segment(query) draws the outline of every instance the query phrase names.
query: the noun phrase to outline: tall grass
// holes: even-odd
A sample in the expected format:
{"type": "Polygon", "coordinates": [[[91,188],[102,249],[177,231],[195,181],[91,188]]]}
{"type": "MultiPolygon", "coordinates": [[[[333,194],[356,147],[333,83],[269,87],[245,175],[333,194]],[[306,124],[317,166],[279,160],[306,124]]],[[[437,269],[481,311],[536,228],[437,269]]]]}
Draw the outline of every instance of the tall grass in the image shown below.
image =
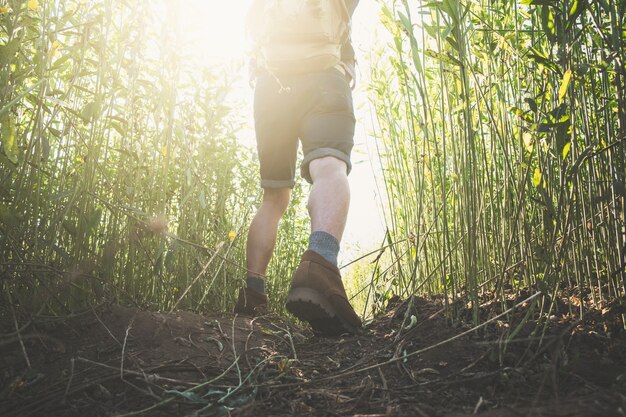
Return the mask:
{"type": "Polygon", "coordinates": [[[505,302],[504,289],[534,288],[543,291],[542,310],[548,314],[563,289],[598,306],[615,297],[623,297],[626,283],[626,257],[625,202],[626,112],[624,68],[626,23],[624,2],[509,0],[413,2],[395,0],[381,3],[384,22],[393,39],[384,55],[391,64],[374,69],[371,91],[379,122],[379,153],[384,163],[384,180],[389,198],[390,240],[404,242],[395,246],[395,269],[392,291],[399,294],[445,292],[448,303],[466,296],[478,322],[479,299],[488,290],[505,302]]]}
{"type": "MultiPolygon", "coordinates": [[[[452,307],[458,299],[468,300],[478,322],[478,305],[486,291],[505,302],[507,290],[538,289],[545,294],[540,307],[548,315],[561,291],[597,306],[625,294],[626,129],[623,2],[558,0],[503,0],[414,2],[390,0],[380,2],[392,41],[374,70],[371,94],[378,118],[379,153],[384,166],[389,228],[384,245],[392,255],[391,265],[375,262],[373,276],[381,289],[402,295],[443,292],[452,307]]],[[[244,275],[244,234],[260,194],[255,156],[238,142],[241,108],[233,108],[228,99],[231,87],[224,68],[197,68],[182,44],[177,1],[140,2],[98,1],[0,1],[0,273],[3,295],[10,291],[13,304],[61,312],[110,299],[158,309],[228,310],[244,275]]],[[[301,188],[294,189],[294,203],[281,226],[277,251],[270,268],[272,302],[283,298],[307,233],[301,188]]]]}
{"type": "MultiPolygon", "coordinates": [[[[16,1],[0,2],[0,270],[2,293],[10,292],[14,303],[26,307],[61,312],[104,301],[119,301],[157,309],[188,308],[217,311],[231,309],[235,292],[245,274],[244,249],[246,229],[259,197],[256,158],[238,141],[243,110],[231,107],[228,68],[198,68],[181,43],[181,30],[177,12],[181,2],[171,1],[150,2],[100,1],[16,1]]],[[[292,226],[291,238],[282,241],[274,268],[281,276],[299,254],[290,248],[303,228],[303,218],[292,210],[283,227],[292,226]]]]}

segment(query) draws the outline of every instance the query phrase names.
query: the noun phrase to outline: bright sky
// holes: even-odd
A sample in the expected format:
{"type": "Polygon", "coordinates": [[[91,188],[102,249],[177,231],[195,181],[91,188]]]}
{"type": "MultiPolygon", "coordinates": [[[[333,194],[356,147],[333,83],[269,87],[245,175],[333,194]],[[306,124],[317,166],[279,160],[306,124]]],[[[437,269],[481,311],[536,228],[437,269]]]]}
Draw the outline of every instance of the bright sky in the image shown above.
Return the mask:
{"type": "MultiPolygon", "coordinates": [[[[357,121],[355,144],[352,157],[353,170],[349,178],[352,192],[352,199],[348,222],[342,245],[342,255],[339,263],[346,263],[362,254],[379,246],[384,235],[384,229],[378,194],[373,172],[379,171],[375,153],[374,139],[368,134],[373,130],[371,108],[367,98],[365,87],[369,72],[369,54],[376,46],[380,47],[380,38],[385,32],[378,20],[379,6],[375,0],[361,0],[353,18],[352,31],[353,44],[357,53],[359,82],[353,96],[357,121]]],[[[209,0],[186,0],[178,3],[186,53],[193,54],[200,65],[209,65],[228,63],[243,63],[247,61],[244,24],[246,12],[251,0],[231,0],[227,1],[209,0]]],[[[254,142],[252,127],[252,101],[253,93],[247,83],[245,67],[239,74],[233,74],[237,79],[234,86],[236,100],[241,100],[243,107],[248,110],[247,118],[249,129],[242,133],[242,142],[251,146],[254,142]]]]}

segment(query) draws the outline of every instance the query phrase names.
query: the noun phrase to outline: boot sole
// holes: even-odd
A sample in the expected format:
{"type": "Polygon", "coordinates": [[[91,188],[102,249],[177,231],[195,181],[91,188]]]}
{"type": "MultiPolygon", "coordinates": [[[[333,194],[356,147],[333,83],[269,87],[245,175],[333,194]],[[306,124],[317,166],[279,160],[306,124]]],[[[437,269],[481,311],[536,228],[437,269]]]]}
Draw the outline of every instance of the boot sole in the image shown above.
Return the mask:
{"type": "Polygon", "coordinates": [[[356,333],[357,329],[345,322],[341,317],[337,315],[335,310],[328,300],[322,294],[315,290],[308,288],[295,288],[290,290],[286,302],[286,307],[288,311],[299,319],[308,322],[314,331],[329,335],[336,336],[345,333],[356,333]]]}

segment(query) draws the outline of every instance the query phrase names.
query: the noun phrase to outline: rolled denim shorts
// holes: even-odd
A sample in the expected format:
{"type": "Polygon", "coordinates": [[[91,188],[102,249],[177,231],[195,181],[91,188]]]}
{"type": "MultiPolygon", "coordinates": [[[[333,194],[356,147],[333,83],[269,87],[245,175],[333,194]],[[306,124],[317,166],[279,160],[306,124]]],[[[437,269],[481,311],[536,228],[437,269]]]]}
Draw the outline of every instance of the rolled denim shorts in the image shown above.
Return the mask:
{"type": "Polygon", "coordinates": [[[292,188],[295,183],[295,170],[299,143],[302,143],[303,159],[300,169],[302,177],[312,184],[309,168],[311,160],[328,156],[334,157],[345,162],[348,174],[351,169],[350,155],[352,150],[355,127],[355,120],[351,90],[346,76],[338,69],[332,68],[325,71],[278,77],[265,73],[258,76],[255,90],[254,105],[254,113],[257,148],[260,164],[261,184],[262,188],[292,188]]]}

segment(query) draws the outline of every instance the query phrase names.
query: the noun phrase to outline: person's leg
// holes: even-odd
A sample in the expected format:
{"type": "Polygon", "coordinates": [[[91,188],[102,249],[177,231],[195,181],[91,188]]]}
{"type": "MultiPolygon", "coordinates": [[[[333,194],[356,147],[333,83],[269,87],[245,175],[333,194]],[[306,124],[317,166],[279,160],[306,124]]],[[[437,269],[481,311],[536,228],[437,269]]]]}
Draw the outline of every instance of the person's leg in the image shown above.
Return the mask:
{"type": "Polygon", "coordinates": [[[278,224],[289,204],[291,188],[265,188],[262,203],[250,225],[247,242],[246,249],[248,277],[255,277],[263,279],[267,271],[267,268],[273,252],[276,240],[278,224]]]}
{"type": "Polygon", "coordinates": [[[298,145],[299,127],[298,84],[296,79],[283,83],[290,88],[286,91],[276,77],[260,73],[255,86],[254,109],[255,132],[259,164],[260,184],[263,189],[263,201],[250,225],[246,246],[246,262],[247,272],[245,287],[239,289],[239,295],[234,309],[235,313],[257,316],[267,311],[268,297],[265,291],[265,275],[275,247],[278,225],[289,203],[292,188],[295,184],[295,173],[298,145]]]}
{"type": "Polygon", "coordinates": [[[309,248],[321,255],[331,263],[336,264],[341,240],[345,227],[350,201],[350,190],[348,185],[346,163],[332,156],[328,156],[310,161],[309,170],[313,185],[309,196],[308,205],[309,214],[311,219],[311,234],[309,240],[309,248]]]}
{"type": "Polygon", "coordinates": [[[350,198],[350,193],[347,177],[347,162],[332,156],[324,156],[310,161],[309,167],[310,177],[313,185],[309,197],[308,206],[312,227],[308,250],[303,254],[300,265],[294,274],[291,287],[286,302],[287,310],[302,320],[309,322],[314,330],[330,335],[336,335],[346,332],[356,332],[361,326],[361,321],[348,301],[337,264],[337,256],[347,217],[350,198]]]}
{"type": "Polygon", "coordinates": [[[301,166],[301,175],[313,186],[309,196],[308,207],[312,230],[307,251],[302,254],[300,264],[294,273],[286,302],[286,309],[299,319],[309,322],[314,330],[329,335],[358,331],[362,324],[348,300],[337,263],[337,257],[347,218],[350,196],[347,175],[350,170],[350,155],[353,143],[355,120],[352,106],[351,93],[345,77],[335,69],[322,73],[311,75],[313,106],[306,114],[302,123],[300,135],[304,156],[301,166]]]}
{"type": "Polygon", "coordinates": [[[301,165],[301,174],[312,186],[308,203],[309,214],[311,219],[312,233],[309,240],[309,248],[321,255],[331,263],[336,264],[336,259],[346,222],[350,199],[350,193],[347,176],[351,169],[350,156],[353,145],[355,122],[350,89],[345,76],[335,70],[313,76],[318,92],[314,95],[317,100],[314,107],[308,112],[303,122],[301,132],[304,158],[301,165]]]}
{"type": "Polygon", "coordinates": [[[333,236],[340,242],[344,231],[350,203],[350,192],[347,174],[346,163],[332,156],[328,156],[310,161],[309,170],[313,183],[308,202],[308,208],[311,219],[311,231],[323,231],[333,236]]]}

